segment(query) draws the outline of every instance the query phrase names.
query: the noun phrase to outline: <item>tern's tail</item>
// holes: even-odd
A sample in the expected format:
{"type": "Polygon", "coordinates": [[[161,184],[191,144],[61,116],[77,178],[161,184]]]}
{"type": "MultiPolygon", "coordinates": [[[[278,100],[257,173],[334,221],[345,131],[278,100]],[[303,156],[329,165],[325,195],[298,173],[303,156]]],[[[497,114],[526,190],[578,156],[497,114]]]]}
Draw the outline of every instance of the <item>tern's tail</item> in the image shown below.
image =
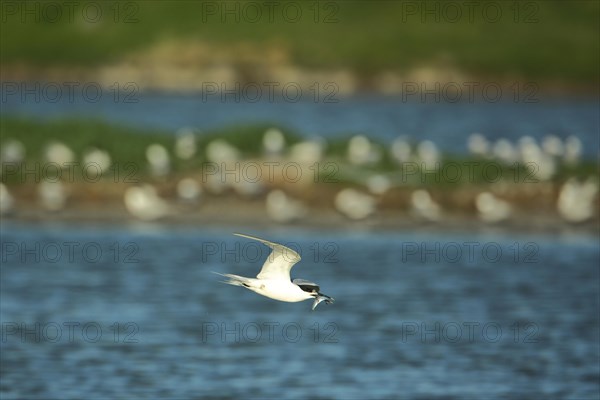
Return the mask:
{"type": "Polygon", "coordinates": [[[316,310],[314,309],[323,301],[328,304],[334,303],[334,299],[332,297],[325,295],[321,293],[317,293],[317,295],[313,303],[312,310],[316,310]]]}
{"type": "Polygon", "coordinates": [[[216,272],[212,272],[214,273],[225,277],[229,279],[226,280],[222,282],[224,283],[236,286],[252,287],[253,281],[257,280],[253,278],[248,278],[232,274],[223,274],[216,272]]]}

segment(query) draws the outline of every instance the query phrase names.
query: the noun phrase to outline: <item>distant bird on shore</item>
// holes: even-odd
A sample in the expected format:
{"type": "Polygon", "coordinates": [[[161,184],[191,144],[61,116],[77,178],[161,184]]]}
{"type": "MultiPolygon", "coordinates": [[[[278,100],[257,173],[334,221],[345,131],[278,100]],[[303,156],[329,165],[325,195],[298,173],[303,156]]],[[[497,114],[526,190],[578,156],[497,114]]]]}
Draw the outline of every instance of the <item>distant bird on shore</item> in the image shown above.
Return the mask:
{"type": "Polygon", "coordinates": [[[215,139],[208,143],[205,150],[208,161],[219,164],[220,167],[222,164],[235,163],[240,160],[241,156],[240,151],[235,147],[226,141],[222,139],[215,139]]]}
{"type": "Polygon", "coordinates": [[[476,198],[475,203],[480,217],[483,221],[492,223],[504,220],[510,217],[512,210],[510,204],[506,201],[498,198],[489,192],[481,192],[476,198]]]}
{"type": "Polygon", "coordinates": [[[170,157],[168,152],[166,148],[160,144],[154,143],[147,147],[146,152],[146,157],[149,164],[150,172],[153,176],[159,177],[168,175],[170,171],[170,157]]]}
{"type": "Polygon", "coordinates": [[[65,187],[61,181],[55,181],[43,180],[38,186],[38,194],[43,207],[49,211],[59,211],[63,209],[65,205],[67,198],[67,193],[65,187]]]}
{"type": "Polygon", "coordinates": [[[24,145],[19,141],[15,139],[9,139],[6,141],[2,142],[2,146],[0,148],[0,163],[19,163],[23,161],[25,157],[26,150],[24,145]]]}
{"type": "Polygon", "coordinates": [[[386,175],[380,174],[374,174],[369,177],[366,182],[366,185],[370,193],[377,195],[383,195],[391,188],[392,184],[390,180],[386,175]]]}
{"type": "Polygon", "coordinates": [[[518,146],[522,163],[526,167],[538,178],[541,180],[548,180],[553,176],[556,171],[556,168],[554,160],[552,156],[544,152],[542,149],[532,137],[528,136],[524,136],[519,139],[518,146]]]}
{"type": "Polygon", "coordinates": [[[334,205],[338,211],[347,217],[353,220],[360,220],[368,217],[376,211],[376,200],[374,197],[351,188],[344,188],[335,196],[334,205]]]}
{"type": "Polygon", "coordinates": [[[576,223],[585,221],[593,217],[597,209],[595,199],[598,194],[598,184],[593,178],[589,178],[584,182],[579,182],[574,178],[570,178],[561,188],[557,203],[557,208],[561,216],[570,222],[576,223]]]}
{"type": "Polygon", "coordinates": [[[564,145],[562,140],[558,136],[554,135],[548,135],[544,137],[542,143],[542,147],[545,153],[556,157],[560,157],[564,155],[564,145]]]}
{"type": "Polygon", "coordinates": [[[47,144],[44,150],[44,157],[47,162],[57,164],[61,168],[65,167],[69,163],[73,161],[75,157],[73,152],[68,146],[61,142],[57,141],[52,141],[47,144]]]}
{"type": "Polygon", "coordinates": [[[175,142],[174,151],[176,155],[179,159],[186,160],[190,159],[196,155],[197,149],[196,137],[193,129],[188,127],[184,127],[177,131],[177,137],[175,142]]]}
{"type": "Polygon", "coordinates": [[[271,242],[258,238],[242,234],[235,233],[235,235],[258,241],[273,249],[256,278],[249,278],[231,274],[217,274],[229,278],[224,283],[236,286],[242,286],[259,294],[273,299],[285,302],[298,302],[311,299],[314,299],[312,310],[314,310],[320,302],[333,303],[334,299],[319,292],[320,288],[317,284],[301,279],[297,279],[291,280],[290,273],[291,268],[302,259],[294,250],[279,244],[271,242]]]}
{"type": "Polygon", "coordinates": [[[87,149],[83,155],[83,163],[86,168],[92,165],[99,170],[97,172],[101,175],[106,173],[110,167],[112,162],[109,153],[103,150],[96,148],[87,149]]]}
{"type": "Polygon", "coordinates": [[[159,219],[169,214],[171,211],[166,201],[159,197],[156,190],[153,186],[146,184],[140,186],[130,187],[125,191],[124,198],[125,205],[128,211],[135,217],[141,220],[148,221],[159,219]]]}
{"type": "Polygon", "coordinates": [[[177,190],[177,194],[180,200],[190,203],[197,203],[202,194],[202,188],[198,182],[195,179],[187,177],[180,180],[177,185],[176,190],[177,190]]]}
{"type": "Polygon", "coordinates": [[[438,221],[441,217],[441,208],[432,198],[428,191],[424,189],[420,189],[412,192],[411,199],[412,209],[415,214],[430,221],[438,221]]]}
{"type": "Polygon", "coordinates": [[[283,134],[279,129],[275,128],[270,128],[264,133],[262,142],[264,151],[266,155],[273,156],[278,156],[282,153],[285,148],[285,138],[283,134]]]}
{"type": "Polygon", "coordinates": [[[492,146],[492,152],[494,159],[498,160],[507,165],[515,163],[518,159],[518,151],[515,147],[511,142],[504,138],[499,138],[492,146]]]}
{"type": "Polygon", "coordinates": [[[2,183],[0,183],[0,215],[9,214],[13,209],[14,204],[14,200],[7,187],[2,183]]]}
{"type": "Polygon", "coordinates": [[[301,218],[308,214],[308,209],[302,202],[291,197],[281,190],[277,189],[269,193],[266,198],[266,208],[268,216],[274,221],[282,223],[292,222],[293,221],[301,218]]]}
{"type": "Polygon", "coordinates": [[[417,153],[418,157],[422,164],[422,168],[427,169],[433,169],[437,168],[437,164],[441,158],[440,153],[436,144],[429,140],[424,140],[417,145],[417,153]]]}
{"type": "Polygon", "coordinates": [[[572,165],[578,163],[581,156],[582,149],[582,145],[581,141],[578,137],[574,136],[570,136],[565,139],[564,145],[564,162],[572,165]]]}
{"type": "Polygon", "coordinates": [[[468,148],[470,153],[476,156],[484,157],[488,155],[490,148],[490,144],[486,138],[482,135],[478,133],[474,133],[469,136],[467,143],[468,148]]]}
{"type": "Polygon", "coordinates": [[[347,159],[351,164],[359,166],[378,163],[381,159],[382,155],[379,148],[370,141],[366,136],[360,135],[356,135],[349,140],[347,150],[347,159]]]}
{"type": "Polygon", "coordinates": [[[290,149],[290,159],[304,165],[312,165],[315,163],[319,162],[323,159],[326,146],[323,139],[316,138],[306,141],[305,141],[292,145],[290,149]]]}
{"type": "Polygon", "coordinates": [[[390,149],[390,153],[394,160],[400,164],[406,163],[411,160],[411,154],[412,150],[407,138],[401,136],[397,138],[393,141],[390,149]]]}

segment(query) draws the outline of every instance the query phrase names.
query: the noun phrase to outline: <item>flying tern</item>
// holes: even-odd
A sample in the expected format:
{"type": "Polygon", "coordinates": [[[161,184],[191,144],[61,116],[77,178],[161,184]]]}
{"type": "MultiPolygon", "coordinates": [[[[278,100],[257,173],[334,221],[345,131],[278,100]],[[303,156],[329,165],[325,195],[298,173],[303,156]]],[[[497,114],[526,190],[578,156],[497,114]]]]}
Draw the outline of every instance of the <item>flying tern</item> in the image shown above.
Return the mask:
{"type": "Polygon", "coordinates": [[[279,244],[275,243],[255,237],[237,233],[233,233],[235,235],[258,241],[273,249],[256,278],[251,278],[230,274],[224,274],[216,273],[229,279],[223,282],[235,286],[242,286],[259,294],[277,300],[287,302],[298,302],[310,299],[314,299],[312,310],[316,308],[318,304],[324,301],[329,304],[334,302],[334,299],[319,292],[320,288],[317,284],[303,279],[297,279],[291,280],[290,273],[291,268],[302,259],[294,250],[279,244]]]}

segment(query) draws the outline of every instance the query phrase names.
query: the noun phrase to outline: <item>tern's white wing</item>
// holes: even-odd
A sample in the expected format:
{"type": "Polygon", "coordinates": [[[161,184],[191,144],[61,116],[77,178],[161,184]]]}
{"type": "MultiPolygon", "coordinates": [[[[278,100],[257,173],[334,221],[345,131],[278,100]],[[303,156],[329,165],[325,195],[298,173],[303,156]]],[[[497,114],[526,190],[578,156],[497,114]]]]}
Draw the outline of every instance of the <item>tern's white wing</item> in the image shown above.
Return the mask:
{"type": "Polygon", "coordinates": [[[302,258],[295,251],[282,245],[247,235],[235,233],[235,235],[259,241],[271,248],[272,251],[265,262],[260,272],[257,276],[258,279],[278,279],[290,281],[290,269],[302,258]]]}

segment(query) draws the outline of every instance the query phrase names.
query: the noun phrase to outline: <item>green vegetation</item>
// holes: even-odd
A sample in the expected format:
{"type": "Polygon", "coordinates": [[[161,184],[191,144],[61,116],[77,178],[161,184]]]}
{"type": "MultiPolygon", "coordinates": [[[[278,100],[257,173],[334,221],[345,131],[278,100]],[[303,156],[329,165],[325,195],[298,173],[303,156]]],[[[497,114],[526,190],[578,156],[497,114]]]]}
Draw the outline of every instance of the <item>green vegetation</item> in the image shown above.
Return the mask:
{"type": "MultiPolygon", "coordinates": [[[[110,155],[113,163],[134,163],[138,165],[146,165],[146,148],[152,144],[160,144],[172,153],[176,136],[167,132],[158,130],[145,130],[110,124],[97,120],[71,119],[55,120],[41,123],[14,117],[5,117],[0,120],[1,143],[10,139],[18,139],[26,148],[26,162],[34,162],[42,160],[45,146],[52,141],[59,141],[64,143],[79,157],[86,149],[95,148],[107,151],[110,155]]],[[[197,145],[199,149],[204,149],[209,142],[217,138],[224,140],[243,150],[242,155],[247,156],[259,155],[262,144],[262,138],[266,129],[273,126],[265,124],[248,126],[233,126],[215,131],[210,131],[197,136],[197,145]]],[[[175,171],[193,167],[195,163],[202,161],[203,157],[201,152],[196,159],[184,162],[173,157],[175,171]]],[[[292,144],[298,142],[298,136],[286,129],[283,133],[287,143],[292,144]]]]}
{"type": "Polygon", "coordinates": [[[108,151],[111,156],[113,162],[118,163],[130,162],[145,164],[145,151],[147,146],[152,143],[162,144],[168,148],[172,148],[172,138],[161,132],[142,132],[137,130],[109,124],[99,121],[68,119],[42,123],[11,117],[0,120],[0,129],[2,133],[2,142],[12,138],[20,141],[26,147],[26,162],[34,162],[42,160],[45,146],[52,141],[56,140],[65,143],[79,157],[86,149],[94,147],[108,151]]]}
{"type": "Polygon", "coordinates": [[[198,41],[227,51],[230,45],[245,43],[262,49],[272,47],[283,50],[293,63],[302,66],[320,68],[348,68],[368,77],[371,73],[389,69],[425,66],[453,67],[470,74],[501,77],[516,74],[533,79],[553,79],[569,82],[598,82],[600,2],[594,1],[545,1],[523,2],[516,1],[474,2],[472,13],[464,4],[469,2],[436,2],[375,0],[371,1],[321,1],[293,2],[302,12],[296,23],[292,6],[284,13],[286,2],[278,2],[271,13],[264,2],[133,1],[129,2],[93,2],[102,5],[102,17],[94,17],[95,8],[87,6],[89,2],[79,2],[71,14],[63,2],[51,2],[60,5],[58,19],[54,9],[45,8],[44,2],[30,2],[29,9],[39,7],[33,14],[23,14],[24,2],[3,2],[0,62],[31,64],[45,66],[87,66],[102,65],[121,59],[134,51],[149,49],[158,42],[166,39],[198,41]],[[432,13],[421,13],[426,6],[432,13]],[[88,22],[82,15],[86,9],[88,22]]]}

